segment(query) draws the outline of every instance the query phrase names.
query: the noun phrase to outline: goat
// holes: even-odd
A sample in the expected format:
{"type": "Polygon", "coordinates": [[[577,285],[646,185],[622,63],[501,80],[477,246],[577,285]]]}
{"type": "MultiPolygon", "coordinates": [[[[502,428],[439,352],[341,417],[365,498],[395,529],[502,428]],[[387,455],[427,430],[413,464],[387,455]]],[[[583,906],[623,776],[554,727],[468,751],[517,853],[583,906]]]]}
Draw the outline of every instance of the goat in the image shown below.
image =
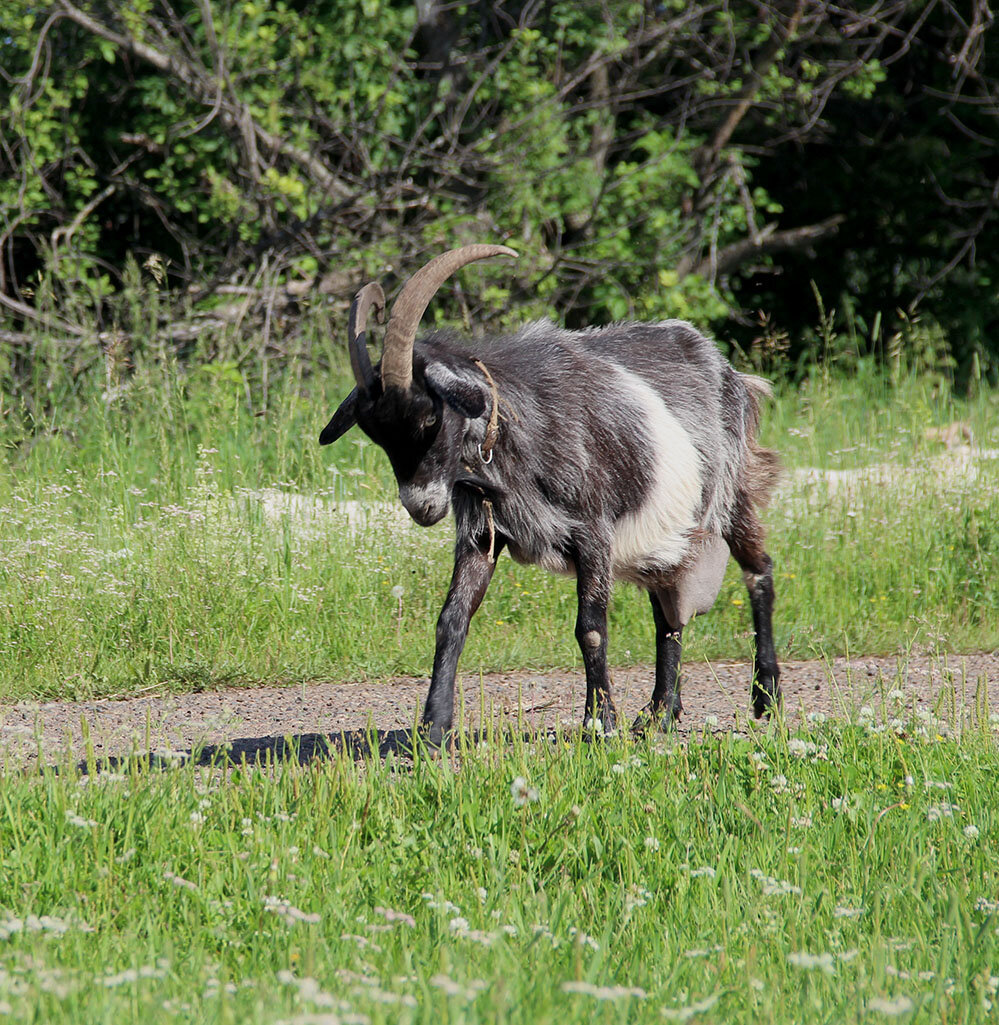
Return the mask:
{"type": "Polygon", "coordinates": [[[614,578],[632,581],[650,595],[656,634],[655,690],[632,727],[635,732],[670,728],[682,712],[679,678],[682,629],[694,614],[708,611],[717,597],[730,553],[742,568],[750,599],[756,641],[751,698],[756,717],[775,709],[781,697],[772,628],[773,570],[757,510],[766,502],[779,474],[778,456],[756,443],[760,398],[771,393],[767,381],[736,372],[711,341],[685,322],[627,323],[579,331],[566,331],[545,320],[527,325],[513,336],[467,342],[439,331],[415,341],[419,323],[434,294],[453,273],[473,261],[516,252],[501,245],[469,245],[435,257],[406,283],[390,311],[380,366],[373,370],[365,344],[368,315],[384,315],[385,295],[377,282],[363,286],[352,304],[348,327],[349,355],[356,385],[319,436],[320,445],[330,444],[356,424],[386,452],[396,477],[401,502],[418,525],[431,526],[453,509],[456,525],[455,560],[450,588],[437,624],[433,670],[422,722],[429,739],[436,744],[453,725],[455,675],[471,619],[481,603],[503,548],[517,561],[576,576],[578,605],[575,633],[583,658],[587,688],[583,727],[607,734],[617,727],[607,662],[607,607],[614,578]]]}

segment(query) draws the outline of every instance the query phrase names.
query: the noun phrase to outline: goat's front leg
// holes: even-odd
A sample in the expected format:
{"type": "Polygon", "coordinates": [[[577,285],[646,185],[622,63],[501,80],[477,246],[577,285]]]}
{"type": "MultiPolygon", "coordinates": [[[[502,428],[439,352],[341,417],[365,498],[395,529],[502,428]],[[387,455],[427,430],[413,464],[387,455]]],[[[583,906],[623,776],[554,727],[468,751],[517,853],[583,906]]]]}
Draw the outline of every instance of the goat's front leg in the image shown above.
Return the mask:
{"type": "Polygon", "coordinates": [[[587,692],[584,716],[584,728],[611,734],[616,728],[616,712],[611,696],[611,684],[607,663],[607,610],[611,586],[610,543],[603,547],[597,547],[592,544],[588,547],[578,549],[574,561],[576,565],[578,609],[575,634],[581,650],[586,676],[587,692]]]}
{"type": "Polygon", "coordinates": [[[423,723],[431,743],[440,744],[445,732],[451,729],[453,721],[454,687],[458,661],[466,640],[470,621],[482,602],[495,568],[495,563],[504,542],[496,536],[492,558],[490,558],[488,541],[482,546],[470,540],[460,539],[456,547],[455,561],[450,588],[436,627],[436,649],[431,683],[424,710],[423,723]]]}

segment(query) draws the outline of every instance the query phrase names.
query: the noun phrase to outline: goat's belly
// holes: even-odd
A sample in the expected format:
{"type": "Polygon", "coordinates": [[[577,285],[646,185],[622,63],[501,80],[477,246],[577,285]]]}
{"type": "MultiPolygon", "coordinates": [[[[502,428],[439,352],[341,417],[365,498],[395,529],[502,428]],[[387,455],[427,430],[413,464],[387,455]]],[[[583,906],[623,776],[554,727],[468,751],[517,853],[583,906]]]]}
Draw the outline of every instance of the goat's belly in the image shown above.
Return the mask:
{"type": "Polygon", "coordinates": [[[646,578],[649,572],[663,572],[682,563],[690,551],[690,537],[697,527],[696,517],[701,498],[702,482],[700,459],[687,431],[667,409],[659,397],[646,383],[624,370],[631,399],[642,410],[645,430],[649,433],[650,458],[653,463],[652,483],[638,507],[622,515],[615,524],[612,552],[614,575],[626,579],[646,578]]]}

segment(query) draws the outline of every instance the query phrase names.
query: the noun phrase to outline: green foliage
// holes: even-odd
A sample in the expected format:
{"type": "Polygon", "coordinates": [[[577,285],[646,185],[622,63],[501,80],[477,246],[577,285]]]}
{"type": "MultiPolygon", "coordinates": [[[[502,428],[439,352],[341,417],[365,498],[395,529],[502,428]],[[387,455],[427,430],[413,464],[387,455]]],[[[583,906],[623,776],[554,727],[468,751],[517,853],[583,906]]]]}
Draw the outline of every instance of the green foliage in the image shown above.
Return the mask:
{"type": "MultiPolygon", "coordinates": [[[[472,285],[445,288],[431,316],[506,328],[526,315],[548,315],[574,326],[632,317],[680,317],[731,331],[748,352],[754,345],[753,310],[786,336],[790,367],[828,349],[828,338],[814,340],[813,281],[836,315],[829,330],[850,341],[853,358],[887,358],[917,320],[924,338],[937,326],[955,378],[971,387],[998,376],[994,175],[989,174],[999,49],[968,30],[955,9],[921,4],[802,13],[789,5],[555,2],[526,8],[386,0],[294,4],[283,0],[219,0],[99,6],[9,0],[0,33],[0,292],[0,314],[17,335],[22,355],[4,360],[4,374],[30,380],[32,322],[65,327],[76,338],[121,328],[129,262],[156,258],[164,270],[156,331],[169,339],[177,322],[226,304],[221,287],[245,287],[248,307],[233,319],[251,332],[273,319],[272,286],[292,283],[345,300],[364,277],[400,278],[439,249],[486,238],[510,243],[522,254],[519,263],[468,272],[472,285]]],[[[289,316],[279,327],[285,335],[308,325],[289,316]]],[[[174,346],[181,358],[211,342],[174,346]]]]}

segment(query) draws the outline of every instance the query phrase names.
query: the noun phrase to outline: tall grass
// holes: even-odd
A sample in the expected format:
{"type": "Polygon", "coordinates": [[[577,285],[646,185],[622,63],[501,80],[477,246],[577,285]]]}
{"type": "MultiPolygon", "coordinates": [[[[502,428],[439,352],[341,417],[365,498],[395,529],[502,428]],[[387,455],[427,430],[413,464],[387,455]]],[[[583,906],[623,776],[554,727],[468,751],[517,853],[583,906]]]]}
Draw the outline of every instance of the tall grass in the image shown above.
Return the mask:
{"type": "Polygon", "coordinates": [[[993,1021],[999,993],[995,848],[999,841],[996,721],[974,728],[912,716],[889,695],[888,723],[816,724],[792,738],[778,730],[693,738],[688,744],[485,743],[450,761],[356,765],[336,757],[257,768],[144,771],[140,760],[127,772],[80,780],[71,772],[26,779],[6,775],[0,793],[0,1012],[15,1021],[75,1022],[406,1023],[718,1022],[993,1021]]]}
{"type": "MultiPolygon", "coordinates": [[[[405,527],[386,458],[356,430],[329,449],[319,449],[316,435],[349,386],[343,368],[316,343],[310,364],[295,360],[263,382],[236,352],[182,365],[154,350],[127,371],[113,354],[74,381],[64,375],[3,401],[0,439],[7,453],[0,475],[0,698],[77,697],[258,682],[358,678],[429,672],[435,620],[450,573],[451,529],[405,527]]],[[[940,445],[924,438],[926,426],[966,419],[979,442],[999,448],[999,408],[994,393],[958,400],[939,376],[900,372],[889,378],[863,363],[848,376],[816,372],[798,385],[783,384],[764,416],[763,441],[780,450],[791,475],[767,515],[777,575],[777,640],[781,658],[922,648],[956,650],[989,649],[999,644],[999,587],[992,563],[999,541],[999,462],[979,460],[974,475],[942,469],[940,445]],[[888,483],[861,479],[830,494],[827,484],[794,475],[802,466],[837,470],[888,462],[905,467],[905,475],[888,483]]],[[[502,559],[461,663],[468,670],[576,665],[574,584],[502,559]]],[[[745,591],[733,565],[715,609],[685,632],[686,658],[748,657],[751,643],[745,591]]],[[[620,665],[652,657],[653,631],[646,600],[631,587],[616,589],[611,610],[611,659],[620,665]]]]}

